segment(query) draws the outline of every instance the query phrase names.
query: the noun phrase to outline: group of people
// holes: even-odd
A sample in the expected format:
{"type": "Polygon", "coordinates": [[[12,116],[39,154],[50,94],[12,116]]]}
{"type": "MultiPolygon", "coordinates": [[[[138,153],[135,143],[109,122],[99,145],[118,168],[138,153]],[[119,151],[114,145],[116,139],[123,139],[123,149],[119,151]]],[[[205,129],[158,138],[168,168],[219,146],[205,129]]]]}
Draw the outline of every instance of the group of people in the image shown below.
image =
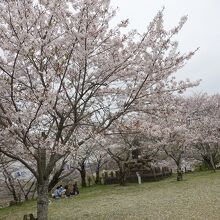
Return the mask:
{"type": "Polygon", "coordinates": [[[72,196],[77,195],[79,194],[79,190],[76,182],[75,182],[72,187],[72,189],[68,186],[70,185],[66,185],[63,189],[63,186],[61,185],[56,187],[55,192],[54,190],[54,194],[52,194],[53,198],[58,199],[64,197],[68,197],[72,196]]]}

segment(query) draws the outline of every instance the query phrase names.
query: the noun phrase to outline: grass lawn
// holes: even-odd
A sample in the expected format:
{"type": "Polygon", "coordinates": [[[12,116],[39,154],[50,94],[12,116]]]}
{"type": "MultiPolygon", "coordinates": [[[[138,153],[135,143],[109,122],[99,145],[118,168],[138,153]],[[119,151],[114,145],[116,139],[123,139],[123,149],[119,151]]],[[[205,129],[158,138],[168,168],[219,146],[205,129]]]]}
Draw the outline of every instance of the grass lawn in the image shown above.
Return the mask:
{"type": "MultiPolygon", "coordinates": [[[[217,173],[203,172],[188,174],[184,176],[184,181],[180,182],[177,182],[174,177],[158,182],[145,183],[140,185],[134,184],[130,184],[126,187],[116,186],[102,186],[92,187],[81,190],[80,195],[74,198],[64,199],[58,201],[52,200],[49,209],[49,215],[51,220],[76,220],[80,219],[85,220],[89,219],[94,220],[145,220],[149,219],[156,220],[170,219],[177,220],[199,219],[210,220],[220,220],[220,172],[218,171],[217,173]]],[[[24,214],[31,213],[36,213],[36,201],[32,201],[18,206],[5,208],[0,210],[0,220],[22,220],[24,214]]]]}

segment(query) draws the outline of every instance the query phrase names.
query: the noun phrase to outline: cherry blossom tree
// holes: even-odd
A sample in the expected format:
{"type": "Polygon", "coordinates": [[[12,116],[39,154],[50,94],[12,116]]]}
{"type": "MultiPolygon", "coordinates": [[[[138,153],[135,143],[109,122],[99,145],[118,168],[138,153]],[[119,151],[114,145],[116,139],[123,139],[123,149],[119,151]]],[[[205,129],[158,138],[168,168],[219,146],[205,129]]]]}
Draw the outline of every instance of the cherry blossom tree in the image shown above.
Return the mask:
{"type": "Polygon", "coordinates": [[[21,202],[21,195],[20,191],[18,191],[16,178],[14,178],[13,173],[15,172],[15,168],[10,166],[15,162],[13,160],[9,159],[2,155],[0,157],[0,170],[3,175],[4,182],[6,187],[5,188],[9,191],[13,198],[13,202],[16,204],[21,202]]]}
{"type": "Polygon", "coordinates": [[[128,163],[133,160],[138,158],[133,158],[135,152],[140,152],[140,157],[150,164],[154,160],[158,150],[157,146],[155,145],[156,141],[152,138],[146,130],[149,125],[148,119],[145,114],[145,118],[141,113],[142,118],[139,114],[134,114],[133,116],[131,115],[120,118],[122,119],[113,125],[105,135],[105,138],[106,146],[105,148],[110,156],[116,163],[118,167],[119,173],[119,177],[120,185],[125,185],[128,171],[128,163]]]}
{"type": "Polygon", "coordinates": [[[91,145],[83,144],[78,150],[76,157],[76,169],[79,171],[81,179],[81,185],[82,187],[86,187],[87,186],[86,179],[86,175],[87,171],[88,161],[91,155],[93,150],[93,146],[91,145]]]}
{"type": "Polygon", "coordinates": [[[155,145],[160,146],[160,148],[164,150],[168,157],[169,157],[175,162],[177,169],[177,181],[181,181],[183,172],[182,169],[182,164],[184,156],[192,150],[191,144],[192,146],[193,139],[192,135],[188,126],[188,119],[189,115],[187,105],[187,103],[183,97],[177,96],[170,96],[168,103],[165,99],[162,106],[157,113],[153,116],[152,123],[150,127],[149,131],[151,135],[155,139],[156,143],[155,145]]]}
{"type": "Polygon", "coordinates": [[[219,95],[209,96],[206,94],[197,94],[191,97],[170,96],[167,102],[164,98],[164,103],[161,103],[161,108],[158,108],[158,111],[152,120],[153,123],[150,130],[149,130],[163,149],[170,158],[176,163],[177,169],[177,180],[182,180],[182,165],[183,159],[195,157],[195,149],[198,156],[198,152],[202,160],[215,171],[215,165],[218,161],[219,153],[219,112],[219,95]]]}
{"type": "Polygon", "coordinates": [[[76,171],[76,169],[71,162],[72,160],[72,155],[66,155],[57,163],[52,172],[49,179],[50,179],[48,188],[48,192],[51,192],[53,189],[58,183],[72,174],[76,171]]]}
{"type": "Polygon", "coordinates": [[[132,136],[127,133],[123,133],[121,130],[118,135],[114,134],[115,135],[108,138],[114,139],[110,146],[108,145],[107,151],[110,156],[116,163],[118,167],[119,173],[119,179],[120,185],[124,186],[126,183],[127,171],[126,162],[128,162],[131,158],[131,152],[133,148],[133,146],[131,138],[128,137],[132,136]]]}
{"type": "Polygon", "coordinates": [[[29,199],[34,197],[36,189],[36,182],[34,176],[28,175],[22,176],[21,171],[23,170],[24,173],[24,166],[18,162],[12,159],[11,159],[4,155],[0,154],[0,174],[1,172],[5,184],[1,186],[4,187],[4,190],[7,189],[6,191],[8,191],[14,200],[9,203],[14,204],[21,203],[23,200],[28,201],[29,199]],[[18,173],[20,173],[20,176],[17,176],[18,173]]]}
{"type": "Polygon", "coordinates": [[[95,181],[94,179],[95,184],[99,184],[101,183],[101,179],[100,174],[101,170],[103,167],[110,159],[106,151],[99,142],[96,141],[95,143],[96,143],[94,147],[93,146],[92,151],[88,161],[93,176],[93,173],[95,173],[95,181]]]}
{"type": "Polygon", "coordinates": [[[215,172],[216,166],[220,161],[220,144],[219,146],[220,136],[219,132],[220,130],[220,97],[217,93],[217,95],[196,94],[188,99],[188,105],[190,108],[191,113],[189,116],[189,127],[193,136],[193,145],[196,149],[196,153],[200,155],[197,159],[203,160],[204,164],[215,172]]]}
{"type": "Polygon", "coordinates": [[[47,0],[19,0],[11,1],[0,1],[0,45],[1,51],[0,68],[0,152],[11,158],[19,161],[31,171],[37,180],[37,220],[48,220],[48,192],[49,178],[57,163],[94,135],[103,131],[124,114],[135,110],[136,105],[142,102],[149,103],[172,92],[178,91],[180,92],[195,84],[188,81],[178,83],[170,76],[184,65],[187,60],[191,58],[195,51],[187,54],[181,54],[178,50],[178,43],[171,38],[179,32],[186,20],[186,16],[182,18],[177,26],[170,30],[165,30],[163,26],[163,12],[160,11],[146,29],[145,33],[141,34],[136,31],[128,31],[123,35],[121,30],[127,27],[128,21],[123,21],[114,28],[110,28],[109,23],[116,13],[110,6],[110,0],[81,0],[77,1],[47,0]]]}

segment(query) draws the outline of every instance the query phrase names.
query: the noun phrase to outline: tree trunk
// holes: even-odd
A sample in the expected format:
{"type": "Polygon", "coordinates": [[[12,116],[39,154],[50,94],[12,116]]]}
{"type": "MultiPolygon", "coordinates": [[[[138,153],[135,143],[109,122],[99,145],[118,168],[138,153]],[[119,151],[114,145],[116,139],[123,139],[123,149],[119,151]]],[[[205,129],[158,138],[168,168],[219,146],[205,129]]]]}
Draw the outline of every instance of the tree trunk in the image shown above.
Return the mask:
{"type": "Polygon", "coordinates": [[[126,184],[126,177],[124,173],[123,172],[119,172],[120,181],[120,185],[123,186],[127,185],[126,184]]]}
{"type": "Polygon", "coordinates": [[[86,187],[87,186],[86,183],[86,176],[84,171],[82,172],[81,173],[81,185],[82,187],[86,187]]]}
{"type": "Polygon", "coordinates": [[[49,203],[48,196],[48,184],[49,186],[48,180],[45,180],[40,183],[37,184],[37,191],[38,195],[37,202],[37,219],[40,220],[48,220],[48,201],[49,203]]]}
{"type": "Polygon", "coordinates": [[[19,196],[17,196],[16,192],[13,188],[12,191],[13,198],[15,203],[20,203],[21,202],[19,198],[19,196]]]}
{"type": "Polygon", "coordinates": [[[19,197],[19,192],[18,194],[15,188],[15,183],[11,174],[7,172],[7,170],[3,165],[3,174],[5,179],[5,183],[8,189],[11,193],[13,197],[15,203],[20,203],[21,201],[21,199],[19,197]]]}
{"type": "Polygon", "coordinates": [[[82,187],[86,187],[87,186],[86,183],[86,175],[85,164],[84,161],[81,165],[80,173],[81,177],[81,185],[82,187]]]}
{"type": "Polygon", "coordinates": [[[96,177],[95,182],[96,184],[100,184],[100,168],[98,164],[97,166],[96,173],[96,177]]]}
{"type": "Polygon", "coordinates": [[[177,166],[177,181],[182,181],[183,177],[183,173],[181,169],[181,163],[178,163],[177,166]]]}
{"type": "Polygon", "coordinates": [[[210,160],[213,171],[216,172],[216,168],[214,162],[212,154],[210,152],[210,160]]]}
{"type": "Polygon", "coordinates": [[[119,181],[121,186],[125,186],[126,184],[126,171],[124,167],[124,165],[119,165],[119,181]]]}
{"type": "Polygon", "coordinates": [[[202,156],[203,158],[203,162],[206,167],[210,170],[213,170],[215,173],[216,169],[215,164],[213,158],[213,156],[211,154],[209,155],[208,156],[207,154],[202,156]]]}

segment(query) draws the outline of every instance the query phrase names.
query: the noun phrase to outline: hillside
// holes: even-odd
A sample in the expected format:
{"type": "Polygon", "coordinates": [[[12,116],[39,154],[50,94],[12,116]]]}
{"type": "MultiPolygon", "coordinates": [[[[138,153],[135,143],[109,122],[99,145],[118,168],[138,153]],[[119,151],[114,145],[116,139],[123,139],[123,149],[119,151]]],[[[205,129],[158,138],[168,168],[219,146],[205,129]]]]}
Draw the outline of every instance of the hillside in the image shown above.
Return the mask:
{"type": "MultiPolygon", "coordinates": [[[[220,213],[220,172],[215,173],[207,172],[196,173],[188,174],[184,176],[184,181],[180,182],[176,181],[174,176],[165,180],[158,182],[145,183],[141,185],[131,184],[125,187],[115,186],[104,186],[92,187],[81,190],[80,195],[74,198],[66,199],[62,199],[58,201],[52,200],[49,210],[50,219],[55,220],[65,219],[70,220],[80,219],[84,220],[88,219],[95,220],[108,220],[112,219],[117,220],[131,219],[135,220],[150,219],[156,220],[167,219],[197,219],[212,220],[219,219],[220,213]]],[[[16,206],[2,209],[0,211],[0,219],[5,220],[18,220],[22,219],[24,214],[34,212],[36,209],[35,201],[31,201],[20,206],[16,206]]]]}

